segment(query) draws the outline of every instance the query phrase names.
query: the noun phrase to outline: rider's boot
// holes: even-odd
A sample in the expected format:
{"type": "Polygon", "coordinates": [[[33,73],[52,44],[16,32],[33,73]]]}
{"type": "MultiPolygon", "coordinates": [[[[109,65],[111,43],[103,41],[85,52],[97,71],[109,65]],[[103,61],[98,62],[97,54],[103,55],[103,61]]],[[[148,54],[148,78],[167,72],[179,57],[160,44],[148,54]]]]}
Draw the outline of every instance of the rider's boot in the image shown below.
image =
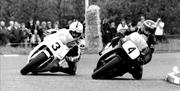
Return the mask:
{"type": "Polygon", "coordinates": [[[133,77],[134,78],[137,80],[138,80],[142,79],[143,71],[143,66],[141,65],[136,65],[138,66],[134,66],[130,68],[129,72],[133,77]]]}
{"type": "Polygon", "coordinates": [[[66,73],[70,75],[75,75],[76,73],[76,71],[77,67],[75,62],[72,62],[68,61],[67,64],[68,62],[68,67],[63,67],[59,65],[52,68],[51,68],[50,72],[62,72],[66,73]]]}
{"type": "Polygon", "coordinates": [[[69,62],[67,62],[69,67],[68,70],[68,72],[67,73],[71,75],[75,75],[76,73],[77,67],[76,62],[67,61],[69,62]]]}

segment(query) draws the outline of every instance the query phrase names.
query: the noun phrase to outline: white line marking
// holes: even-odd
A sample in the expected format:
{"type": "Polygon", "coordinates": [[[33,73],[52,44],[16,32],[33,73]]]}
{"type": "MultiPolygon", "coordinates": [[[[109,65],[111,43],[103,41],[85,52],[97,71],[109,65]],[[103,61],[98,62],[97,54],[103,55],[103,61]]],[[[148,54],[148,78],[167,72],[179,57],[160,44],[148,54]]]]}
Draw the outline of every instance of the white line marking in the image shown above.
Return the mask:
{"type": "Polygon", "coordinates": [[[5,54],[2,56],[7,57],[16,57],[20,55],[15,54],[5,54]]]}

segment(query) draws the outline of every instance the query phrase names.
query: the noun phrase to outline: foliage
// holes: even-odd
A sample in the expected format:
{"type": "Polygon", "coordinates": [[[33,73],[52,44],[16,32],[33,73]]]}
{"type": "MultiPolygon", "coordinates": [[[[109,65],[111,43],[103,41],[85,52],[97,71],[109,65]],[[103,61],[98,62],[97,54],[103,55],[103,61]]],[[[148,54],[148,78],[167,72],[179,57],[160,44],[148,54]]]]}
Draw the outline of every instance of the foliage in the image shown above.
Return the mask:
{"type": "Polygon", "coordinates": [[[64,21],[64,18],[70,19],[73,18],[79,18],[84,16],[84,9],[81,8],[84,8],[83,1],[84,0],[0,0],[0,20],[8,21],[13,20],[21,22],[27,22],[30,18],[37,19],[41,21],[60,21],[60,22],[61,23],[65,23],[61,21],[64,21]],[[80,2],[82,3],[79,3],[80,2]]]}
{"type": "Polygon", "coordinates": [[[21,47],[16,47],[4,46],[0,46],[0,55],[5,54],[15,54],[28,55],[32,49],[32,48],[25,47],[27,48],[21,47]]]}
{"type": "MultiPolygon", "coordinates": [[[[180,34],[180,31],[178,31],[180,28],[180,0],[89,0],[91,5],[92,4],[100,5],[101,9],[101,19],[108,17],[110,21],[114,20],[118,24],[120,21],[120,19],[124,18],[128,20],[128,21],[132,21],[136,24],[139,19],[140,15],[144,15],[148,19],[152,19],[156,21],[158,17],[163,17],[162,18],[165,23],[165,29],[167,33],[175,34],[178,33],[180,34]]],[[[68,19],[77,18],[81,20],[82,22],[84,19],[84,0],[0,0],[0,20],[4,20],[7,21],[12,20],[16,20],[22,22],[27,22],[32,16],[32,18],[42,20],[40,21],[47,20],[55,21],[59,20],[61,25],[63,25],[68,19]]]]}
{"type": "Polygon", "coordinates": [[[120,19],[124,18],[128,21],[131,21],[136,24],[139,19],[140,16],[143,15],[148,19],[151,19],[155,21],[157,20],[160,16],[165,23],[165,32],[168,33],[172,34],[179,33],[180,35],[180,32],[178,31],[180,28],[180,14],[179,16],[180,10],[180,1],[178,0],[100,0],[96,1],[94,0],[95,3],[99,3],[97,4],[100,5],[102,13],[101,12],[102,16],[100,17],[107,17],[111,20],[109,21],[114,20],[118,25],[120,21],[120,19]],[[103,2],[105,3],[102,3],[103,2]],[[115,18],[112,18],[113,17],[115,18]]]}

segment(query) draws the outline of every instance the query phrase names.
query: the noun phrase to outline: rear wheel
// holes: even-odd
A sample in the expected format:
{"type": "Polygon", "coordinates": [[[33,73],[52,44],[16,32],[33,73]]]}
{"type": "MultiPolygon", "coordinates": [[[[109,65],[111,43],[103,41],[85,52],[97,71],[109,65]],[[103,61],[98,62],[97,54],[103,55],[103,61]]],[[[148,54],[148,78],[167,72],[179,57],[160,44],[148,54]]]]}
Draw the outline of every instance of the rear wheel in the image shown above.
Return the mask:
{"type": "Polygon", "coordinates": [[[42,52],[38,54],[35,58],[31,59],[29,63],[23,68],[22,68],[20,72],[22,75],[26,75],[30,72],[32,71],[45,61],[48,59],[48,58],[44,52],[42,52]]]}
{"type": "Polygon", "coordinates": [[[112,73],[108,71],[111,71],[109,70],[115,67],[113,66],[115,66],[119,63],[120,57],[116,55],[114,56],[108,60],[107,61],[106,59],[107,63],[103,63],[104,61],[99,63],[98,61],[98,65],[96,66],[98,66],[95,70],[94,68],[94,73],[92,75],[93,80],[94,79],[109,78],[110,76],[109,75],[111,74],[103,74],[107,72],[112,73]]]}

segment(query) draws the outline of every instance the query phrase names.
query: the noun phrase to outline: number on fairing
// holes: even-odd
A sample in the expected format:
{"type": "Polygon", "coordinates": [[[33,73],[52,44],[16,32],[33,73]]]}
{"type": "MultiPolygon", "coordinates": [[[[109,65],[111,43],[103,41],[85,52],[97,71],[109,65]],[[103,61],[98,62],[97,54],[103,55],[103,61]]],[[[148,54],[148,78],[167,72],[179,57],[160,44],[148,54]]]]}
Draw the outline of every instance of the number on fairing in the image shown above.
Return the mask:
{"type": "Polygon", "coordinates": [[[125,51],[130,58],[132,59],[136,59],[140,54],[140,53],[136,45],[131,41],[126,41],[128,42],[125,42],[122,46],[125,51]]]}
{"type": "Polygon", "coordinates": [[[129,51],[128,54],[132,53],[135,49],[136,51],[136,47],[131,47],[133,48],[129,48],[128,51],[129,51]]]}
{"type": "Polygon", "coordinates": [[[52,49],[55,51],[57,51],[61,46],[58,42],[54,42],[56,43],[52,45],[52,49]]]}

